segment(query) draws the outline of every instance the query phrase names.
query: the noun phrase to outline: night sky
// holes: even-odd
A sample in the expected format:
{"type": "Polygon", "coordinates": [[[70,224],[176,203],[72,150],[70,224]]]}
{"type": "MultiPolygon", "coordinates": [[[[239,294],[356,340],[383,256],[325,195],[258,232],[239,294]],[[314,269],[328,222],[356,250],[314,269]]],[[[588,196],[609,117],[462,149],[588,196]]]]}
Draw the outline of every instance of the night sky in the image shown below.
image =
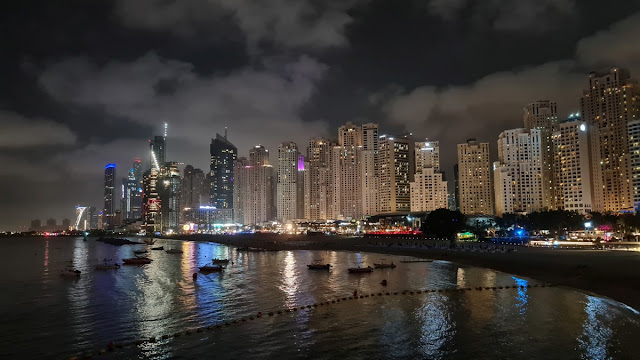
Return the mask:
{"type": "Polygon", "coordinates": [[[229,137],[244,157],[252,145],[263,144],[269,149],[274,163],[279,142],[293,139],[305,152],[308,139],[314,136],[336,136],[338,126],[346,122],[379,122],[382,133],[397,134],[409,130],[418,138],[440,139],[442,164],[449,180],[456,157],[456,144],[474,136],[494,147],[499,131],[522,126],[522,105],[540,99],[557,100],[561,117],[579,110],[579,99],[589,71],[612,65],[630,68],[633,76],[640,79],[640,0],[579,1],[565,0],[267,0],[123,0],[2,1],[0,9],[0,230],[16,230],[34,218],[72,218],[75,204],[102,207],[104,164],[118,163],[118,180],[124,176],[135,156],[148,160],[148,138],[162,133],[162,124],[168,121],[167,159],[208,169],[210,139],[228,127],[229,137]]]}

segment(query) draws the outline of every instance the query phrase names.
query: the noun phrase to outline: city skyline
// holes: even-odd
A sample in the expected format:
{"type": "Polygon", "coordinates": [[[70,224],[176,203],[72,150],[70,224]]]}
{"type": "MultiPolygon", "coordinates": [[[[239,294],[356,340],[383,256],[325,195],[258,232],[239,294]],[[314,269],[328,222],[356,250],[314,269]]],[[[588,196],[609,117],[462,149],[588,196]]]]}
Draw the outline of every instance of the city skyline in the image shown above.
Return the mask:
{"type": "MultiPolygon", "coordinates": [[[[356,1],[333,7],[319,6],[317,23],[287,22],[275,12],[273,22],[291,31],[273,33],[265,26],[237,26],[228,31],[232,40],[194,34],[211,34],[205,23],[192,16],[153,23],[141,9],[127,9],[123,2],[84,5],[89,25],[65,20],[74,18],[49,4],[39,5],[55,14],[56,23],[34,21],[27,5],[18,5],[0,15],[6,24],[33,24],[35,31],[3,34],[0,40],[8,45],[5,65],[0,69],[7,85],[0,93],[0,122],[5,130],[0,138],[2,205],[0,212],[0,230],[17,230],[37,218],[73,218],[74,205],[102,207],[100,187],[106,163],[116,163],[119,169],[116,188],[135,157],[141,157],[146,168],[149,149],[146,141],[163,132],[164,123],[170,123],[166,159],[209,169],[208,141],[228,126],[230,140],[240,151],[239,156],[247,156],[246,150],[260,143],[275,154],[281,141],[294,141],[303,155],[311,137],[335,138],[335,129],[350,121],[356,124],[379,123],[380,134],[413,133],[417,139],[437,139],[440,143],[441,171],[446,174],[451,192],[455,147],[472,137],[490,144],[492,161],[497,160],[496,139],[502,130],[522,128],[522,107],[542,99],[556,102],[560,120],[580,110],[580,101],[589,73],[615,65],[629,70],[633,79],[640,77],[640,55],[629,49],[640,35],[640,4],[614,0],[615,12],[586,3],[574,4],[560,11],[545,1],[534,6],[536,20],[510,6],[481,29],[461,27],[461,8],[444,9],[433,4],[425,9],[406,4],[387,5],[356,1]],[[409,24],[421,23],[418,34],[406,34],[406,28],[389,28],[389,39],[379,39],[378,25],[400,19],[409,24]],[[129,39],[118,49],[101,41],[124,33],[129,39]],[[415,50],[415,43],[434,30],[442,36],[428,39],[428,50],[415,50]],[[81,42],[77,29],[80,25],[95,26],[81,42]],[[532,51],[527,44],[545,39],[545,51],[532,51]],[[317,35],[306,38],[296,37],[296,28],[317,35]],[[513,30],[511,40],[504,37],[505,29],[513,30]],[[378,47],[395,50],[382,55],[378,47]]],[[[163,7],[160,3],[144,2],[151,7],[163,7]]],[[[475,6],[468,10],[484,16],[475,6]]]]}

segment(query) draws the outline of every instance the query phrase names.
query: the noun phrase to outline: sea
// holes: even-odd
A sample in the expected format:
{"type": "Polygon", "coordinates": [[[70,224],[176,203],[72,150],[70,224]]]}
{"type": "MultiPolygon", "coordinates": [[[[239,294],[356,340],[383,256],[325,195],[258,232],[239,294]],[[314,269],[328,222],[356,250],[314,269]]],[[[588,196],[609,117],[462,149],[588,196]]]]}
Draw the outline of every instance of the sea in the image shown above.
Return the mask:
{"type": "Polygon", "coordinates": [[[549,287],[536,280],[445,261],[402,263],[413,258],[353,251],[310,251],[246,252],[221,244],[159,239],[154,246],[183,250],[180,255],[149,249],[150,264],[97,271],[94,266],[133,257],[133,251],[149,248],[146,244],[113,246],[90,239],[63,237],[0,238],[0,359],[81,359],[87,357],[111,359],[517,359],[638,359],[639,312],[615,301],[560,286],[549,287]],[[211,264],[213,258],[227,258],[231,261],[223,272],[200,274],[197,267],[211,264]],[[347,268],[393,262],[397,267],[358,274],[348,273],[347,268]],[[333,265],[329,270],[310,270],[306,265],[316,261],[333,265]],[[82,271],[78,278],[60,276],[70,268],[82,271]]]}

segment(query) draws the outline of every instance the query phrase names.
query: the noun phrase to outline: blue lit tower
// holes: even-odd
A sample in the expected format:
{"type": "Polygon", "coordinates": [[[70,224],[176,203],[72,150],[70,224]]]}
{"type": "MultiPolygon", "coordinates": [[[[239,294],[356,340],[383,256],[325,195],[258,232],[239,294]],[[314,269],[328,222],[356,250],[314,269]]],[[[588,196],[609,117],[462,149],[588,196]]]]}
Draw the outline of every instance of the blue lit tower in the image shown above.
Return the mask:
{"type": "Polygon", "coordinates": [[[227,140],[226,129],[224,137],[216,133],[216,138],[211,140],[210,149],[211,160],[210,165],[210,205],[214,206],[219,209],[233,209],[233,192],[234,170],[234,162],[237,158],[237,148],[227,140]]]}

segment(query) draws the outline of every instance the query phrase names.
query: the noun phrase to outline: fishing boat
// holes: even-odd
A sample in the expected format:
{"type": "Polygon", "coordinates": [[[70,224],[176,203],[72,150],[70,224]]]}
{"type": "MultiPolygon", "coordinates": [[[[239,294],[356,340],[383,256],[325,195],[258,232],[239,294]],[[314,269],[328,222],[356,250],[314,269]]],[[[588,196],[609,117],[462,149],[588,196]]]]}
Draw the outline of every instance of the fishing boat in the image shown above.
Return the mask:
{"type": "Polygon", "coordinates": [[[147,252],[147,250],[137,250],[133,251],[133,253],[138,255],[139,254],[146,254],[147,252]]]}
{"type": "Polygon", "coordinates": [[[164,247],[162,246],[158,246],[160,247],[154,247],[150,249],[152,250],[164,250],[164,247]]]}
{"type": "Polygon", "coordinates": [[[400,263],[428,263],[433,262],[433,260],[425,259],[420,259],[418,260],[401,260],[400,263]]]}
{"type": "Polygon", "coordinates": [[[330,264],[322,264],[321,261],[323,260],[313,260],[315,261],[311,264],[309,264],[306,266],[310,269],[314,269],[321,270],[321,269],[328,270],[332,267],[331,266],[330,264]]]}
{"type": "Polygon", "coordinates": [[[356,267],[348,268],[348,272],[351,273],[368,273],[373,272],[373,268],[369,267],[371,266],[363,267],[358,267],[360,266],[356,267]]]}
{"type": "Polygon", "coordinates": [[[123,259],[123,263],[126,265],[139,265],[148,264],[152,262],[153,261],[149,258],[145,257],[133,257],[135,258],[131,258],[123,259]]]}
{"type": "Polygon", "coordinates": [[[183,252],[182,250],[176,249],[169,249],[165,251],[166,253],[171,254],[182,254],[183,252]]]}
{"type": "Polygon", "coordinates": [[[393,262],[389,263],[384,262],[384,261],[386,259],[381,259],[383,262],[381,263],[374,263],[374,267],[377,268],[395,268],[396,266],[393,262]]]}
{"type": "Polygon", "coordinates": [[[79,270],[67,270],[59,274],[63,277],[72,278],[76,278],[80,277],[81,271],[79,270]]]}
{"type": "Polygon", "coordinates": [[[213,264],[227,264],[229,263],[229,259],[220,259],[214,258],[212,261],[213,264]]]}
{"type": "Polygon", "coordinates": [[[95,269],[98,270],[103,270],[116,269],[120,268],[120,265],[116,263],[112,264],[108,264],[104,263],[106,264],[100,264],[95,266],[95,269]]]}
{"type": "Polygon", "coordinates": [[[218,265],[208,265],[200,267],[199,266],[199,270],[202,272],[220,272],[224,269],[222,266],[218,265]]]}

